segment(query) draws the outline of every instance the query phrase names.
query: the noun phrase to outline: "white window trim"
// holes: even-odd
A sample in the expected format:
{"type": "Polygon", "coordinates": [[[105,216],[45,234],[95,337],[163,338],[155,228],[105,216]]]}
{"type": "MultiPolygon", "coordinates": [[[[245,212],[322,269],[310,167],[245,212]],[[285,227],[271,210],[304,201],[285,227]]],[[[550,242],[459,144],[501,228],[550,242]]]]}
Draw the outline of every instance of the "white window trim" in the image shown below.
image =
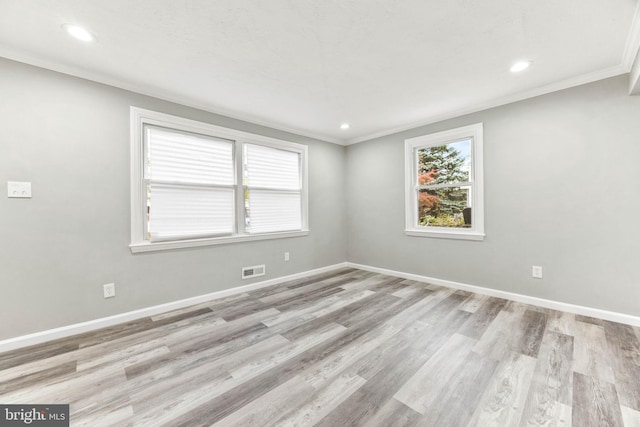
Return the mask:
{"type": "MultiPolygon", "coordinates": [[[[130,183],[131,187],[131,241],[130,248],[133,253],[194,247],[260,240],[305,236],[309,234],[308,219],[308,165],[307,146],[250,133],[222,127],[136,107],[130,107],[131,133],[130,137],[131,145],[130,183]],[[301,153],[302,207],[302,230],[259,234],[249,234],[244,231],[244,202],[242,197],[237,197],[236,214],[237,230],[236,234],[229,236],[152,243],[144,238],[145,226],[146,193],[143,176],[144,150],[144,125],[153,125],[211,136],[235,141],[236,159],[242,158],[242,147],[244,143],[252,143],[301,153]]],[[[242,189],[242,167],[236,163],[237,185],[242,189]]]]}
{"type": "Polygon", "coordinates": [[[479,123],[467,126],[405,140],[405,234],[411,236],[472,240],[483,240],[485,236],[484,229],[483,152],[483,123],[479,123]],[[449,227],[428,228],[418,226],[418,200],[415,194],[417,171],[417,163],[415,159],[415,150],[423,147],[441,145],[460,140],[471,137],[472,143],[472,186],[472,228],[464,229],[449,227]]]}

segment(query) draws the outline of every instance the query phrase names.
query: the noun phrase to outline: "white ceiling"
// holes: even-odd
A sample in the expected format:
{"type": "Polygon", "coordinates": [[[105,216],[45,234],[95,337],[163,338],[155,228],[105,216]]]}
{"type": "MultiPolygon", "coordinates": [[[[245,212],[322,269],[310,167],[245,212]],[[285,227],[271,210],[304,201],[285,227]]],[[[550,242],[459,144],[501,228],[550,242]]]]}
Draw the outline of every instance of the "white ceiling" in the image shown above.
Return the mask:
{"type": "Polygon", "coordinates": [[[628,72],[640,44],[640,17],[637,0],[451,0],[185,0],[52,0],[44,1],[0,0],[0,56],[25,62],[234,117],[338,143],[347,144],[571,86],[628,72]],[[60,28],[66,22],[84,26],[97,36],[97,43],[87,44],[74,40],[60,28]],[[520,74],[509,73],[511,64],[522,57],[534,61],[532,68],[520,74]],[[338,128],[343,121],[352,124],[348,131],[338,128]]]}

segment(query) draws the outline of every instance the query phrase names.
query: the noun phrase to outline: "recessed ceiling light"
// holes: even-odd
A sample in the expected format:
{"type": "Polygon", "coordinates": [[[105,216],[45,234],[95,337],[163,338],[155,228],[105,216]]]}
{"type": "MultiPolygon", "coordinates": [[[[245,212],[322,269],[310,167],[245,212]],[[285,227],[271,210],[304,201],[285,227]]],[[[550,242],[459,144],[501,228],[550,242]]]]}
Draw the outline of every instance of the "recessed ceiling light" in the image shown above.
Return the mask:
{"type": "Polygon", "coordinates": [[[343,123],[340,125],[340,129],[345,130],[349,129],[350,127],[349,123],[343,123]]]}
{"type": "Polygon", "coordinates": [[[86,42],[91,42],[95,40],[95,36],[85,29],[79,26],[71,24],[64,24],[63,27],[70,35],[79,40],[86,42]]]}
{"type": "Polygon", "coordinates": [[[527,60],[521,61],[514,63],[510,69],[511,72],[515,73],[523,71],[529,67],[531,65],[532,61],[527,60]]]}

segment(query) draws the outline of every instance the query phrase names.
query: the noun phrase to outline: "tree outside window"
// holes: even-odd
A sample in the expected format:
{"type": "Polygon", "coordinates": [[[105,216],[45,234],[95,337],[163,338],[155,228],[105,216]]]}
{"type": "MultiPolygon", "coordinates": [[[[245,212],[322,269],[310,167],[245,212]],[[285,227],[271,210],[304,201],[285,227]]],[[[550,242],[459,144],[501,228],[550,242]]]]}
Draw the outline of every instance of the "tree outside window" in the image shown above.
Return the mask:
{"type": "Polygon", "coordinates": [[[418,209],[418,222],[421,227],[440,227],[471,228],[471,188],[470,184],[471,168],[471,140],[467,139],[446,144],[417,149],[418,209]]]}

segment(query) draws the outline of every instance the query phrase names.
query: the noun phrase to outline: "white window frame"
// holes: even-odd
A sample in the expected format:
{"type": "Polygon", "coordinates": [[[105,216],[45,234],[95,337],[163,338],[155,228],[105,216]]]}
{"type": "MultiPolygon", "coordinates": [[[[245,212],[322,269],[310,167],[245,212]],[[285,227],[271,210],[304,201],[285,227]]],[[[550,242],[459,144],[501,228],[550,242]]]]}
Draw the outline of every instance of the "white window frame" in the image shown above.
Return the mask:
{"type": "Polygon", "coordinates": [[[405,140],[405,234],[411,236],[473,240],[483,240],[485,236],[484,229],[483,141],[483,123],[478,123],[472,125],[412,138],[405,140]],[[470,180],[471,188],[472,213],[471,228],[437,227],[424,227],[418,225],[418,166],[417,153],[419,149],[443,145],[466,139],[471,139],[471,159],[472,163],[470,180]]]}
{"type": "Polygon", "coordinates": [[[307,146],[223,127],[136,107],[130,107],[131,133],[130,139],[131,143],[131,238],[130,249],[133,253],[223,244],[248,241],[305,236],[309,234],[308,215],[308,165],[307,146]],[[234,141],[234,156],[236,176],[235,225],[236,232],[232,235],[184,240],[150,242],[146,237],[146,225],[147,194],[144,176],[144,129],[146,125],[156,126],[234,141]],[[300,155],[302,189],[301,194],[302,229],[294,231],[254,234],[250,234],[245,231],[244,208],[243,157],[243,147],[244,143],[249,143],[296,152],[300,155]]]}

